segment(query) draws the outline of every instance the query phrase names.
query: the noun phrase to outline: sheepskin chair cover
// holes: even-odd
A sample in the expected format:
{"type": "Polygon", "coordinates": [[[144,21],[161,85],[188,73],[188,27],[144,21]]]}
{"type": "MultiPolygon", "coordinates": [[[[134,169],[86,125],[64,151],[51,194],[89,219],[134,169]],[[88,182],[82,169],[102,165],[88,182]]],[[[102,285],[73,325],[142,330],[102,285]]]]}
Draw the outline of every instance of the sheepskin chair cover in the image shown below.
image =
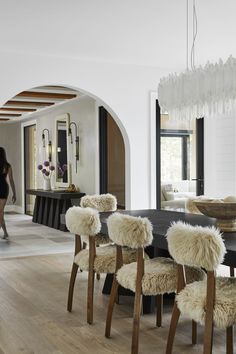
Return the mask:
{"type": "Polygon", "coordinates": [[[85,208],[86,207],[94,208],[100,212],[104,212],[115,211],[117,208],[117,201],[116,197],[111,194],[107,193],[109,194],[93,195],[87,195],[81,198],[81,202],[80,203],[81,207],[85,208]]]}
{"type": "MultiPolygon", "coordinates": [[[[216,294],[214,307],[213,318],[215,326],[219,328],[224,329],[236,323],[236,278],[217,277],[216,280],[216,294]]],[[[206,281],[202,281],[198,282],[195,282],[186,286],[176,297],[177,305],[182,314],[195,321],[203,325],[204,325],[205,321],[206,297],[206,281]]]]}
{"type": "MultiPolygon", "coordinates": [[[[177,287],[177,265],[172,259],[168,258],[161,257],[157,257],[152,259],[145,261],[144,271],[144,275],[142,279],[142,293],[145,295],[155,296],[155,295],[175,292],[177,287]]],[[[120,285],[134,292],[136,288],[137,268],[137,262],[122,266],[117,273],[117,280],[120,285]]],[[[201,280],[205,278],[205,273],[201,269],[193,267],[186,267],[186,279],[188,283],[201,280]]]]}
{"type": "Polygon", "coordinates": [[[226,250],[219,230],[213,227],[191,226],[180,221],[172,224],[167,231],[168,248],[171,255],[177,263],[184,265],[195,266],[201,267],[209,271],[215,270],[223,261],[226,250]]]}
{"type": "MultiPolygon", "coordinates": [[[[114,274],[116,267],[116,245],[108,245],[96,248],[96,256],[94,262],[94,268],[95,272],[100,273],[109,273],[114,274]]],[[[89,269],[89,250],[85,249],[80,252],[75,256],[74,261],[80,268],[81,270],[88,271],[89,269]]],[[[122,250],[124,264],[128,264],[137,260],[137,253],[135,249],[131,249],[124,247],[122,250]]],[[[145,255],[145,258],[148,259],[148,255],[145,255]]]]}
{"type": "Polygon", "coordinates": [[[101,226],[99,215],[98,211],[94,209],[90,208],[83,208],[74,206],[74,207],[69,208],[66,214],[66,225],[68,229],[70,232],[75,234],[82,235],[94,236],[100,232],[101,226]]]}
{"type": "MultiPolygon", "coordinates": [[[[80,203],[81,207],[90,207],[99,211],[100,212],[104,212],[115,211],[117,208],[117,202],[116,197],[111,194],[103,194],[101,195],[88,195],[81,198],[81,202],[80,203]]],[[[95,236],[95,238],[96,245],[109,244],[111,241],[108,235],[105,235],[101,233],[95,236]]],[[[81,235],[81,239],[83,243],[88,243],[88,237],[84,235],[81,235]]]]}
{"type": "Polygon", "coordinates": [[[133,248],[145,247],[151,244],[153,239],[152,230],[152,226],[150,222],[147,218],[135,217],[119,213],[115,213],[110,216],[107,223],[109,236],[112,241],[118,245],[123,246],[127,246],[133,248]]]}

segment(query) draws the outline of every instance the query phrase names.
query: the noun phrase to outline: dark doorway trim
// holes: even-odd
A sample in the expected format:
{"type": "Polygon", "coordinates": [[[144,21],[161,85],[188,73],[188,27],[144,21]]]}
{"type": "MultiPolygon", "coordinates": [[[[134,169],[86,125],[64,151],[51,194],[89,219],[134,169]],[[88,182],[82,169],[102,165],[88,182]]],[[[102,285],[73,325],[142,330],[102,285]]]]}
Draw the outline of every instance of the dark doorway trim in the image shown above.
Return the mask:
{"type": "Polygon", "coordinates": [[[30,188],[27,187],[27,166],[26,155],[27,157],[26,150],[26,137],[27,129],[28,129],[36,125],[35,123],[28,125],[23,127],[23,140],[24,138],[23,145],[23,150],[24,148],[23,154],[24,158],[23,160],[24,166],[23,164],[24,172],[24,182],[23,180],[24,186],[24,214],[32,216],[27,212],[27,195],[26,190],[30,188]]]}
{"type": "Polygon", "coordinates": [[[196,120],[196,194],[199,195],[204,195],[204,118],[200,118],[196,120]]]}
{"type": "Polygon", "coordinates": [[[100,163],[99,167],[100,171],[99,173],[100,175],[100,194],[104,194],[107,193],[108,187],[108,183],[107,179],[108,173],[108,165],[107,144],[107,113],[106,109],[102,106],[100,106],[99,109],[99,153],[100,163]]]}
{"type": "Polygon", "coordinates": [[[161,136],[161,115],[160,106],[158,100],[156,100],[156,209],[161,209],[161,146],[160,142],[161,136]]]}

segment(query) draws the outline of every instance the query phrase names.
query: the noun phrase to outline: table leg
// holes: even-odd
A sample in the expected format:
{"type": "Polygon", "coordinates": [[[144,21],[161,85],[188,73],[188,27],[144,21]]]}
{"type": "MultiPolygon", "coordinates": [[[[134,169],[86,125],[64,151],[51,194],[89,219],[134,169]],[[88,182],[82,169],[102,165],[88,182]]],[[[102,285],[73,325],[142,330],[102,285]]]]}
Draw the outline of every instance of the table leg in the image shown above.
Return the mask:
{"type": "Polygon", "coordinates": [[[38,218],[39,206],[40,197],[38,196],[36,196],[35,201],[33,215],[32,222],[37,223],[38,218]]]}
{"type": "Polygon", "coordinates": [[[48,226],[52,228],[55,226],[53,226],[54,224],[54,218],[56,206],[56,200],[54,199],[52,199],[50,205],[49,213],[48,222],[48,226]]]}
{"type": "Polygon", "coordinates": [[[51,199],[47,197],[45,199],[45,203],[43,213],[43,219],[42,223],[47,226],[48,226],[49,213],[50,203],[51,199]]]}
{"type": "Polygon", "coordinates": [[[45,197],[38,197],[40,198],[39,203],[39,209],[38,214],[37,223],[42,224],[43,222],[43,214],[45,202],[45,197]]]}

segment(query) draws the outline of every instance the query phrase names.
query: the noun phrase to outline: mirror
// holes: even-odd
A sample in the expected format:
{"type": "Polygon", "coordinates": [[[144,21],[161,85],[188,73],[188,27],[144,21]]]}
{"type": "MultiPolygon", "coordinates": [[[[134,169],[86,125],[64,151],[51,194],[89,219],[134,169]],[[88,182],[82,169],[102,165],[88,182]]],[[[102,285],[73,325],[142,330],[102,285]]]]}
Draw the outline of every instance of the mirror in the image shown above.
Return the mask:
{"type": "Polygon", "coordinates": [[[56,142],[55,146],[56,152],[56,166],[55,171],[56,171],[55,175],[56,181],[55,185],[58,187],[68,187],[70,183],[70,175],[69,152],[68,132],[69,124],[69,114],[65,114],[56,118],[56,123],[55,132],[56,142]]]}

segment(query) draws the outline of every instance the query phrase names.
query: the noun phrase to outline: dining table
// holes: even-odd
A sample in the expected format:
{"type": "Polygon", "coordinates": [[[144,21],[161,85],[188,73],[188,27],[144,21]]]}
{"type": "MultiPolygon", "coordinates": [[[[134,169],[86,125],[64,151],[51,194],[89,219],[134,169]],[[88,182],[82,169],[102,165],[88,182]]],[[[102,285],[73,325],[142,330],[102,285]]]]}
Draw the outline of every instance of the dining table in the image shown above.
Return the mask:
{"type": "MultiPolygon", "coordinates": [[[[153,228],[153,240],[152,245],[147,247],[145,250],[151,258],[158,256],[169,256],[166,235],[167,230],[173,222],[181,221],[193,225],[216,227],[216,219],[208,217],[204,215],[194,214],[167,210],[147,209],[142,210],[131,210],[119,211],[119,213],[137,217],[139,216],[148,218],[152,224],[153,228]]],[[[222,237],[224,241],[226,249],[226,253],[222,264],[236,269],[236,232],[222,232],[222,237]]],[[[147,296],[143,296],[143,313],[149,313],[153,311],[154,303],[153,297],[147,296]]],[[[107,218],[114,212],[104,212],[99,214],[102,227],[101,232],[108,235],[107,222],[107,218]]],[[[112,283],[113,275],[108,274],[105,281],[103,289],[103,294],[109,294],[112,283]]],[[[120,294],[125,295],[130,295],[130,292],[125,289],[121,289],[120,294]]]]}

